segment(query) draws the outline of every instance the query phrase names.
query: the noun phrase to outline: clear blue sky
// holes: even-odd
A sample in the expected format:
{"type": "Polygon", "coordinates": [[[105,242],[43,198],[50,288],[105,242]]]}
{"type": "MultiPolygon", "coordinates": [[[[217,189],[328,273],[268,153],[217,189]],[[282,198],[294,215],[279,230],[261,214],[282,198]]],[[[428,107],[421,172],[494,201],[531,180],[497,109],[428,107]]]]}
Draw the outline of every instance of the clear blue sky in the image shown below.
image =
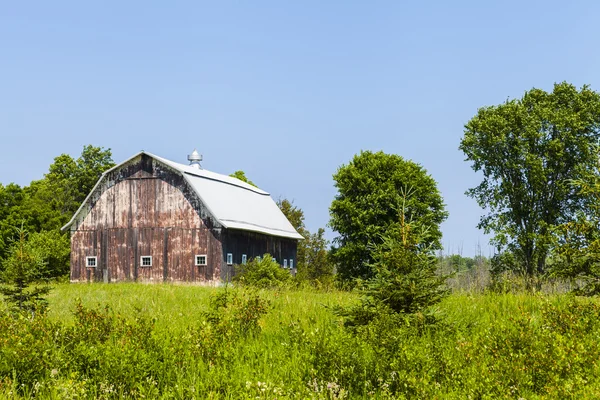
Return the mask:
{"type": "Polygon", "coordinates": [[[204,168],[227,174],[240,169],[275,198],[281,196],[291,199],[305,211],[307,227],[313,231],[329,222],[328,208],[335,194],[331,175],[361,149],[396,153],[423,165],[437,181],[451,215],[443,226],[445,251],[473,255],[478,241],[488,254],[487,239],[476,227],[482,210],[463,193],[480,181],[457,148],[466,123],[481,106],[497,104],[536,86],[550,91],[554,82],[566,81],[600,90],[600,2],[535,1],[469,2],[334,1],[212,2],[51,2],[4,2],[0,8],[0,182],[26,184],[43,176],[54,157],[64,152],[78,157],[85,143],[110,148],[117,163],[142,149],[182,163],[195,146],[204,156],[204,168]]]}

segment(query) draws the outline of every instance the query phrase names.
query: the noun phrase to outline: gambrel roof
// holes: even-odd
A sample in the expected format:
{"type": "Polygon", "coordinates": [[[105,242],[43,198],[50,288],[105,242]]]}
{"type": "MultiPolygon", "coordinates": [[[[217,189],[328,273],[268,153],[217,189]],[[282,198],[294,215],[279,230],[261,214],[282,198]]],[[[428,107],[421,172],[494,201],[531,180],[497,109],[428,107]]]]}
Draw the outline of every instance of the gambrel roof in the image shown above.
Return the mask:
{"type": "Polygon", "coordinates": [[[174,162],[144,151],[142,151],[105,172],[101,177],[94,188],[72,218],[62,229],[66,229],[72,225],[90,200],[91,195],[102,182],[108,173],[118,169],[141,155],[146,155],[163,164],[183,177],[218,223],[226,228],[258,232],[274,236],[296,239],[304,238],[297,232],[267,192],[246,183],[236,178],[202,169],[174,162]]]}

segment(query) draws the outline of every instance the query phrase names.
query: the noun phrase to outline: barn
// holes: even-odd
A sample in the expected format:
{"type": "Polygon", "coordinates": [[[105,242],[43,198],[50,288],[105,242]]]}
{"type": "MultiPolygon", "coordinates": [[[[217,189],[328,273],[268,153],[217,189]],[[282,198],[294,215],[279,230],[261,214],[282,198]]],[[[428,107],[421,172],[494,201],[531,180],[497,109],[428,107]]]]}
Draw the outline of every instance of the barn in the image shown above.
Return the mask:
{"type": "Polygon", "coordinates": [[[202,157],[195,151],[188,157],[189,165],[177,163],[142,151],[103,174],[91,192],[72,218],[62,229],[71,229],[71,282],[113,282],[132,281],[155,282],[192,282],[212,284],[231,278],[234,264],[244,264],[252,258],[268,253],[284,268],[295,269],[297,242],[303,238],[292,226],[268,193],[238,179],[203,169],[200,164],[202,157]]]}

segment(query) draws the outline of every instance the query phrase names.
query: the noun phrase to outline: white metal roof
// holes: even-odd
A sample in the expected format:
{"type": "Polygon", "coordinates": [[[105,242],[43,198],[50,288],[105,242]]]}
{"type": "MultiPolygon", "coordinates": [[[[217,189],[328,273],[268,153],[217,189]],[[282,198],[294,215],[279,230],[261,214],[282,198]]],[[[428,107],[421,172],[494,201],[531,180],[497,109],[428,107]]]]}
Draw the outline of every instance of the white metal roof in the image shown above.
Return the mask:
{"type": "MultiPolygon", "coordinates": [[[[145,154],[181,173],[191,187],[197,194],[213,216],[225,228],[236,229],[263,233],[275,236],[299,239],[304,239],[294,228],[267,192],[244,182],[236,178],[224,175],[171,161],[144,151],[142,151],[103,174],[98,183],[102,180],[107,173],[120,167],[140,155],[145,154]]],[[[89,196],[67,225],[63,229],[71,225],[89,198],[89,196]]]]}

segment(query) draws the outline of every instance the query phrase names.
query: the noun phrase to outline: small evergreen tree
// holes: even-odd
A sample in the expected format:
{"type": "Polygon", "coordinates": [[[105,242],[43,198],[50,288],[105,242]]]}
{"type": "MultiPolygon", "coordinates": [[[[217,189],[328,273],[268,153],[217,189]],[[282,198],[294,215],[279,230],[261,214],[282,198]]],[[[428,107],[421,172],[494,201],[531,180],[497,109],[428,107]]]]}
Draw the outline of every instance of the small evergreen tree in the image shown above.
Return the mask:
{"type": "Polygon", "coordinates": [[[0,286],[0,293],[4,296],[5,300],[11,307],[13,311],[20,312],[30,312],[33,316],[36,310],[44,311],[47,306],[47,302],[43,296],[47,294],[51,289],[47,286],[30,286],[42,277],[45,265],[41,256],[33,249],[28,244],[27,240],[28,232],[22,227],[17,229],[17,238],[10,247],[8,256],[4,261],[4,270],[2,276],[2,281],[5,285],[0,286]]]}
{"type": "Polygon", "coordinates": [[[446,276],[440,276],[436,274],[437,262],[432,246],[423,244],[429,242],[427,229],[415,222],[405,217],[411,213],[406,207],[407,199],[413,192],[405,189],[401,191],[398,210],[399,220],[399,230],[391,231],[386,235],[382,235],[380,243],[376,245],[372,253],[374,258],[373,269],[373,277],[367,281],[364,290],[364,294],[359,304],[346,309],[338,309],[338,313],[346,318],[346,326],[358,326],[368,324],[383,314],[406,315],[421,313],[447,296],[448,291],[444,284],[446,276]]]}

